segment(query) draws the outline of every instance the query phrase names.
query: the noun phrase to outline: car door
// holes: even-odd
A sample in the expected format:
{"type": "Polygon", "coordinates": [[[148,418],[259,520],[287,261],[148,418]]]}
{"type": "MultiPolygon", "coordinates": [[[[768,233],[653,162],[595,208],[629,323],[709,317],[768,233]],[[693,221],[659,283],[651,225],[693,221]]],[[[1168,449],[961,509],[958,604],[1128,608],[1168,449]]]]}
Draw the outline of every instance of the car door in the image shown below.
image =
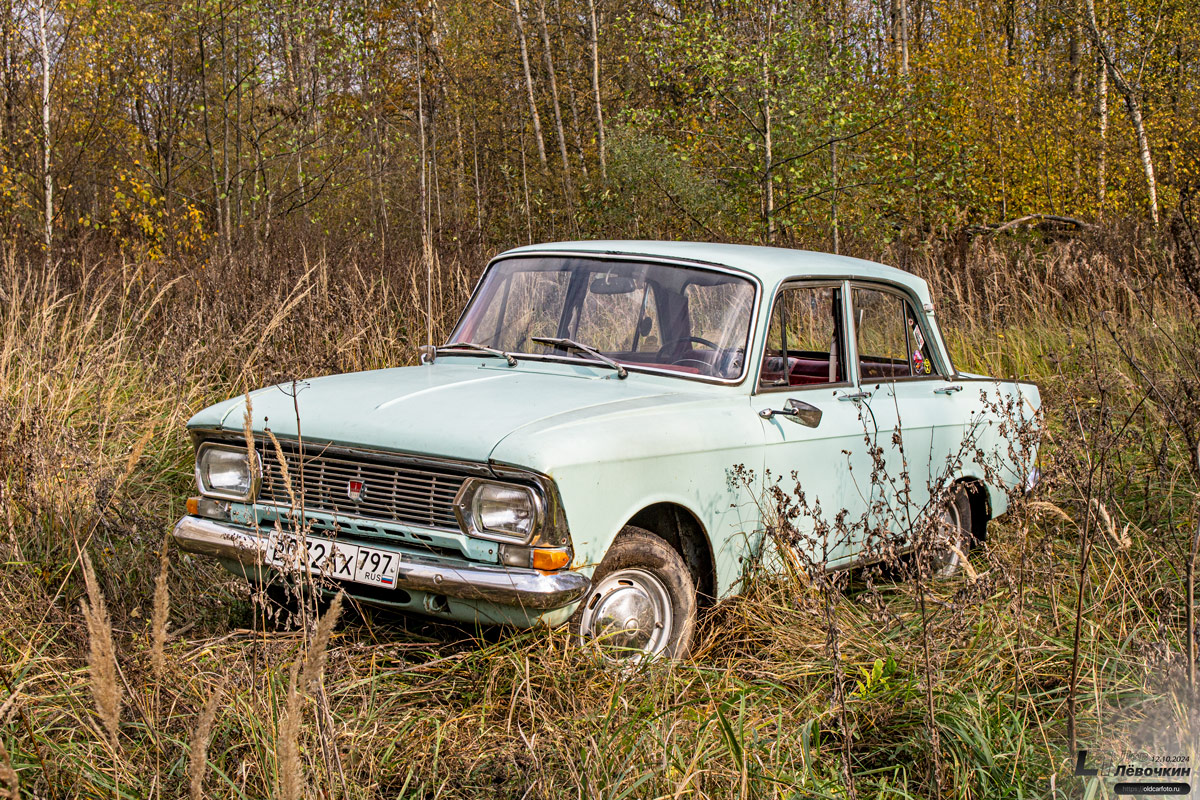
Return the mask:
{"type": "Polygon", "coordinates": [[[947,370],[928,325],[911,297],[899,287],[877,284],[853,284],[850,295],[856,347],[856,367],[859,383],[877,430],[877,441],[883,465],[872,488],[872,522],[878,527],[897,534],[908,530],[926,509],[946,471],[947,449],[938,432],[955,425],[953,405],[946,402],[947,370]]]}
{"type": "Polygon", "coordinates": [[[846,284],[841,281],[797,281],[784,284],[775,295],[751,408],[761,417],[764,441],[764,483],[761,490],[765,522],[771,524],[780,504],[776,489],[798,513],[790,522],[798,541],[793,542],[813,562],[837,566],[852,559],[864,524],[870,498],[871,460],[866,442],[875,436],[867,408],[851,379],[851,365],[847,363],[846,284]]]}

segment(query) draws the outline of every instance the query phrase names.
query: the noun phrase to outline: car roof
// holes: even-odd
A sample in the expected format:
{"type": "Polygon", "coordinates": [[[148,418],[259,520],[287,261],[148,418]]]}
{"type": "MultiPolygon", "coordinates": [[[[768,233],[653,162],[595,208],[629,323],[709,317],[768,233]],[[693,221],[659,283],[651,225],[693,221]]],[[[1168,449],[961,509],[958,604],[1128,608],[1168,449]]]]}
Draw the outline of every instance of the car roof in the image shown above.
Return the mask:
{"type": "Polygon", "coordinates": [[[782,281],[795,277],[846,277],[885,281],[905,287],[912,291],[922,303],[930,303],[927,284],[923,279],[902,270],[867,260],[819,252],[760,246],[700,242],[633,240],[596,240],[541,243],[519,247],[502,253],[501,257],[549,252],[566,252],[586,254],[612,254],[652,256],[726,266],[756,275],[770,292],[782,281]]]}

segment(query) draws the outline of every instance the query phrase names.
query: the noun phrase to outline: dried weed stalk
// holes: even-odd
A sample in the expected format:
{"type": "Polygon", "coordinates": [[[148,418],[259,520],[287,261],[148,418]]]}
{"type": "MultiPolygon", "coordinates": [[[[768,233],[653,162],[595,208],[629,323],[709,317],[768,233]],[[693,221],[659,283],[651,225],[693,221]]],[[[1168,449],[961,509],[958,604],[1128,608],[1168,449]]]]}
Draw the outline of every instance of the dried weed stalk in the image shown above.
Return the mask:
{"type": "Polygon", "coordinates": [[[164,653],[170,604],[168,583],[169,573],[169,549],[172,537],[171,531],[169,530],[164,536],[159,555],[159,568],[155,580],[151,624],[152,636],[150,661],[153,674],[156,680],[161,680],[165,668],[164,653]]]}
{"type": "Polygon", "coordinates": [[[86,551],[81,551],[88,597],[81,605],[89,633],[89,665],[93,697],[98,714],[108,736],[110,747],[116,753],[122,696],[122,691],[118,682],[116,657],[110,617],[97,581],[91,560],[86,551]]]}
{"type": "Polygon", "coordinates": [[[201,800],[205,797],[203,786],[208,768],[208,748],[219,705],[224,693],[225,683],[224,678],[215,688],[206,702],[191,740],[188,771],[190,796],[191,800],[201,800]]]}
{"type": "Polygon", "coordinates": [[[327,656],[327,650],[334,628],[343,608],[344,592],[339,592],[326,611],[318,620],[315,633],[305,660],[301,684],[302,691],[311,692],[320,680],[324,670],[327,656]]]}
{"type": "Polygon", "coordinates": [[[2,738],[0,738],[0,788],[3,792],[2,800],[20,800],[20,783],[19,778],[14,768],[2,738]]]}
{"type": "Polygon", "coordinates": [[[279,720],[276,744],[277,778],[276,796],[282,800],[299,800],[304,786],[303,767],[301,761],[299,747],[299,739],[302,720],[301,698],[298,686],[301,663],[298,659],[291,667],[284,711],[279,720]]]}

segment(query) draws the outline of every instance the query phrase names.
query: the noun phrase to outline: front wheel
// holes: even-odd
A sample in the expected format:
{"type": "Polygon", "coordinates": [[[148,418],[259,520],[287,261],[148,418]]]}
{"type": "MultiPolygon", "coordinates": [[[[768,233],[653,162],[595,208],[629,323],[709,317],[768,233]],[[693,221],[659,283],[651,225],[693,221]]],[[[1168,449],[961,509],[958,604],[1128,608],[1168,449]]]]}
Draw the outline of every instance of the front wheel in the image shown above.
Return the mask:
{"type": "Polygon", "coordinates": [[[615,659],[639,660],[653,657],[682,658],[687,657],[695,625],[697,598],[693,577],[679,553],[661,538],[641,528],[625,526],[594,573],[592,586],[572,619],[572,630],[583,643],[595,642],[605,648],[605,654],[615,659]]]}

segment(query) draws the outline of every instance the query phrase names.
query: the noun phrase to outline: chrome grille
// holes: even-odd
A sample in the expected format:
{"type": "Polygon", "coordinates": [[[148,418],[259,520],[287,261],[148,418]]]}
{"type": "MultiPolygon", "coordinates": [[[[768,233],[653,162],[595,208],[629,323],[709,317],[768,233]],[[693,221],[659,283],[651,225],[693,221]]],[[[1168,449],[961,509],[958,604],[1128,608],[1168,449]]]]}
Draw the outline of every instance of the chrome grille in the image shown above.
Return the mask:
{"type": "Polygon", "coordinates": [[[300,454],[294,442],[280,442],[291,483],[292,495],[288,490],[279,461],[279,453],[271,441],[255,442],[262,461],[262,482],[258,502],[288,507],[303,504],[305,510],[340,516],[383,520],[433,528],[459,530],[453,507],[453,501],[467,476],[431,467],[394,463],[382,458],[334,453],[316,444],[305,444],[302,471],[300,454]],[[362,496],[356,501],[349,496],[351,481],[362,483],[362,496]]]}

